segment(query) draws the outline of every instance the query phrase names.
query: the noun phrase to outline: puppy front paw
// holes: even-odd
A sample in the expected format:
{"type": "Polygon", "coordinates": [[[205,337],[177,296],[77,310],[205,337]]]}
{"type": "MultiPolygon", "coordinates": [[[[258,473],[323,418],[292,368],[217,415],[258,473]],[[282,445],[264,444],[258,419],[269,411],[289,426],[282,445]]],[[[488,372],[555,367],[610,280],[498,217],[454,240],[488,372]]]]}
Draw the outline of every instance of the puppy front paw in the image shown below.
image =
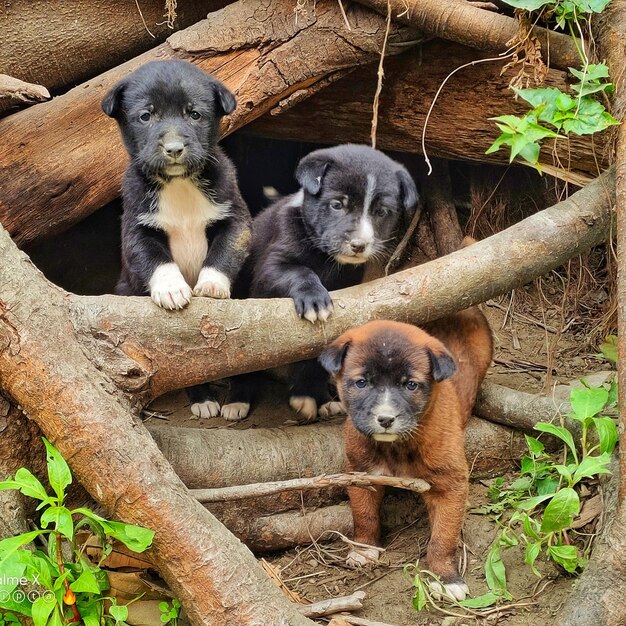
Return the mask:
{"type": "Polygon", "coordinates": [[[293,298],[297,314],[301,317],[313,323],[317,321],[326,322],[333,311],[333,304],[329,294],[324,288],[320,286],[308,291],[303,291],[294,295],[293,298]]]}
{"type": "Polygon", "coordinates": [[[191,406],[191,411],[193,415],[199,418],[209,418],[216,417],[220,415],[220,406],[218,402],[213,400],[205,400],[207,401],[192,403],[191,406]]]}
{"type": "Polygon", "coordinates": [[[193,291],[194,295],[214,298],[219,299],[225,299],[230,298],[230,279],[223,273],[211,267],[206,267],[201,270],[195,287],[193,291]]]}
{"type": "Polygon", "coordinates": [[[221,416],[228,421],[238,421],[244,419],[248,415],[250,408],[250,404],[246,402],[232,402],[222,406],[221,412],[221,416]]]}
{"type": "Polygon", "coordinates": [[[341,402],[337,401],[330,401],[321,405],[318,411],[320,417],[325,418],[331,417],[337,415],[346,415],[346,411],[344,406],[341,402]]]}
{"type": "Polygon", "coordinates": [[[314,398],[307,396],[290,396],[289,401],[291,408],[308,420],[314,420],[317,416],[317,403],[314,398]]]}
{"type": "Polygon", "coordinates": [[[149,282],[150,295],[153,301],[160,307],[171,310],[184,308],[190,302],[192,295],[192,290],[186,282],[179,269],[175,263],[167,263],[159,266],[154,272],[149,282]]]}
{"type": "Polygon", "coordinates": [[[437,600],[446,599],[452,599],[460,602],[466,598],[470,593],[467,584],[461,580],[457,582],[443,583],[433,580],[429,581],[429,587],[430,591],[437,600]]]}
{"type": "Polygon", "coordinates": [[[374,565],[378,562],[381,551],[373,547],[369,548],[355,547],[348,553],[346,560],[346,564],[351,567],[359,568],[366,567],[370,567],[374,565]]]}

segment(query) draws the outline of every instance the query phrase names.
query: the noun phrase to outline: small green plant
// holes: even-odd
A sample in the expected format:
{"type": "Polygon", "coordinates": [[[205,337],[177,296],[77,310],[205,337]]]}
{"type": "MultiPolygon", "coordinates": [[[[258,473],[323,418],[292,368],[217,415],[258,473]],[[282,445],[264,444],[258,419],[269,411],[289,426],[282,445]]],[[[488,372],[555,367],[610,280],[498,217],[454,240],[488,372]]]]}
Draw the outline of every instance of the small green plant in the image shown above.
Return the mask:
{"type": "Polygon", "coordinates": [[[585,50],[578,45],[578,35],[582,35],[589,17],[604,10],[610,0],[503,0],[517,9],[533,12],[533,20],[553,21],[558,28],[569,30],[579,53],[582,64],[582,69],[569,68],[571,73],[579,81],[571,85],[571,95],[555,88],[522,89],[512,88],[516,95],[526,101],[533,108],[522,117],[506,115],[493,118],[501,134],[487,150],[487,154],[495,152],[504,146],[510,147],[510,162],[518,156],[540,169],[538,162],[542,140],[546,138],[562,139],[571,134],[578,135],[594,134],[619,123],[595,97],[613,94],[614,85],[608,81],[609,69],[604,63],[590,64],[585,50]]]}
{"type": "Polygon", "coordinates": [[[174,598],[171,603],[171,604],[164,601],[159,603],[159,609],[161,613],[160,619],[163,624],[168,624],[171,626],[177,626],[180,613],[181,605],[180,601],[174,598]]]}
{"type": "Polygon", "coordinates": [[[16,623],[16,613],[30,617],[36,626],[58,626],[81,621],[87,626],[108,626],[124,624],[128,613],[127,607],[118,605],[114,598],[108,598],[103,594],[109,587],[106,572],[99,567],[112,548],[110,539],[116,539],[135,552],[143,552],[150,546],[154,535],[153,531],[128,524],[108,520],[83,507],[70,510],[65,506],[66,488],[72,483],[72,474],[61,454],[44,438],[47,454],[47,469],[49,482],[54,494],[49,494],[39,480],[27,468],[20,468],[13,478],[0,482],[0,490],[16,489],[25,495],[40,501],[37,509],[42,511],[39,529],[0,541],[0,626],[16,623]],[[76,532],[85,526],[100,539],[104,554],[99,564],[93,565],[83,555],[84,547],[77,546],[76,532]],[[30,550],[27,546],[35,542],[43,544],[43,549],[37,546],[30,550]],[[110,601],[109,609],[105,610],[105,599],[110,601]]]}

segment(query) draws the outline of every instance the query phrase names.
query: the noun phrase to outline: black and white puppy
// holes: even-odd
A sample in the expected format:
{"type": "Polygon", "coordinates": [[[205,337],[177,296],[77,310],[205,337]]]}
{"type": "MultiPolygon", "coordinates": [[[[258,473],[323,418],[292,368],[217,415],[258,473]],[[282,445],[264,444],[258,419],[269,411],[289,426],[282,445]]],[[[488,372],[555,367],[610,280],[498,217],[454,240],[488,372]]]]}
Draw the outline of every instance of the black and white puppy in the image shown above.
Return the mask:
{"type": "MultiPolygon", "coordinates": [[[[236,105],[234,96],[221,82],[188,62],[176,60],[150,62],[118,82],[101,102],[104,112],[118,122],[123,140],[130,157],[123,184],[122,249],[122,272],[115,292],[121,295],[149,295],[158,306],[168,309],[181,309],[189,303],[193,295],[229,299],[232,285],[247,256],[251,239],[251,217],[239,191],[234,166],[217,145],[219,120],[223,116],[232,113],[236,105]]],[[[188,389],[193,413],[201,418],[219,414],[219,407],[206,384],[188,389]]]]}
{"type": "MultiPolygon", "coordinates": [[[[253,242],[250,256],[246,264],[246,272],[250,277],[249,297],[292,297],[299,316],[313,323],[326,321],[334,308],[328,292],[361,283],[367,262],[385,258],[393,249],[402,224],[408,224],[416,209],[419,200],[415,183],[405,168],[384,154],[367,146],[347,144],[312,152],[300,161],[295,175],[301,187],[299,192],[275,202],[256,217],[253,223],[253,242]]],[[[316,360],[295,363],[291,370],[290,405],[307,419],[340,412],[342,406],[337,402],[331,402],[328,390],[328,375],[316,360]]],[[[231,395],[222,409],[222,415],[229,419],[240,419],[248,414],[255,382],[252,376],[231,379],[231,395]]]]}

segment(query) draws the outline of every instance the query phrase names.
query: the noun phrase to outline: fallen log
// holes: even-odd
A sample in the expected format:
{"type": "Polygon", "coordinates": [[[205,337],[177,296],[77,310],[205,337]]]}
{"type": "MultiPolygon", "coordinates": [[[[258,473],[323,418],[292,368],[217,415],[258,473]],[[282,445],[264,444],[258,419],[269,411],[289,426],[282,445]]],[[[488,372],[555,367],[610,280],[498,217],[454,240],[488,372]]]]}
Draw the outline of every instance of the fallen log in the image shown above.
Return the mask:
{"type": "MultiPolygon", "coordinates": [[[[402,23],[411,25],[432,35],[470,47],[489,52],[494,56],[506,52],[510,47],[510,41],[518,37],[518,22],[513,18],[473,6],[470,2],[459,0],[424,0],[407,5],[406,0],[357,0],[358,2],[374,9],[380,13],[386,15],[390,4],[393,19],[402,23]]],[[[575,46],[581,43],[575,43],[569,36],[544,29],[536,26],[533,32],[540,42],[543,61],[551,66],[566,71],[571,67],[578,67],[581,61],[575,46]]]]}
{"type": "Polygon", "coordinates": [[[0,111],[4,108],[24,103],[31,104],[44,101],[50,99],[50,93],[44,86],[36,84],[28,83],[5,74],[0,74],[0,111]]]}
{"type": "Polygon", "coordinates": [[[608,172],[566,200],[536,214],[485,240],[441,258],[375,281],[333,293],[335,313],[325,324],[313,326],[298,318],[290,300],[218,301],[196,297],[185,311],[172,313],[153,306],[147,298],[67,296],[75,330],[89,356],[115,383],[142,404],[170,390],[247,371],[269,368],[318,355],[325,344],[349,328],[372,319],[396,319],[411,323],[423,323],[510,291],[557,267],[607,238],[611,223],[613,172],[608,172]]]}
{"type": "MultiPolygon", "coordinates": [[[[430,156],[506,164],[509,158],[508,152],[504,150],[488,155],[484,153],[500,133],[491,118],[504,114],[523,115],[529,108],[506,87],[514,73],[501,74],[503,61],[475,64],[458,72],[448,81],[433,110],[426,131],[426,147],[430,156]]],[[[439,87],[450,72],[463,65],[485,58],[485,54],[463,46],[435,39],[399,57],[385,60],[385,75],[378,114],[377,146],[382,149],[414,153],[421,152],[422,132],[428,110],[439,87]]],[[[287,110],[277,108],[247,127],[245,131],[269,137],[332,144],[351,141],[369,143],[373,97],[377,82],[377,65],[360,68],[333,84],[332,89],[326,89],[287,110]]],[[[608,156],[595,136],[595,143],[588,137],[573,137],[555,143],[545,142],[539,161],[547,173],[560,176],[577,184],[594,177],[607,166],[608,156]]],[[[566,74],[556,70],[549,70],[545,85],[567,90],[566,74]]]]}
{"type": "MultiPolygon", "coordinates": [[[[294,4],[289,0],[239,0],[192,27],[174,34],[170,41],[123,64],[52,100],[0,120],[0,175],[3,181],[0,191],[0,221],[19,245],[62,231],[117,197],[127,157],[114,122],[102,113],[100,103],[108,89],[118,80],[146,62],[171,58],[184,58],[212,73],[234,91],[238,99],[238,109],[223,123],[222,132],[229,133],[257,118],[277,103],[303,89],[311,93],[333,76],[378,58],[385,30],[385,19],[358,4],[348,8],[348,17],[356,27],[348,32],[338,4],[332,0],[323,0],[294,20],[294,4]],[[262,25],[262,30],[247,28],[252,23],[262,25]]],[[[395,45],[417,39],[415,31],[406,27],[392,28],[388,53],[393,54],[405,49],[395,45]]]]}
{"type": "MultiPolygon", "coordinates": [[[[206,17],[207,13],[221,8],[228,0],[188,0],[178,3],[175,20],[168,22],[164,2],[140,0],[136,3],[128,0],[75,0],[70,3],[56,3],[52,11],[49,4],[27,0],[15,0],[4,4],[0,16],[0,32],[4,33],[0,51],[0,69],[22,80],[45,85],[51,91],[56,92],[88,79],[164,41],[172,32],[172,28],[184,28],[206,17]]],[[[5,108],[0,100],[0,112],[5,108]]]]}

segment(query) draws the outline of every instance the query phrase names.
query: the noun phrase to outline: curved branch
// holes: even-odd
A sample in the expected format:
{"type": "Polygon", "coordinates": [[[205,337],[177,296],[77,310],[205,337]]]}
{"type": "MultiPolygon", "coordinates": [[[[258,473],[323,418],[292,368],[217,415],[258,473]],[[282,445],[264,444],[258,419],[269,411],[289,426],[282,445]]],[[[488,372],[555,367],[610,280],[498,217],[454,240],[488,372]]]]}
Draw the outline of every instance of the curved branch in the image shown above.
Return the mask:
{"type": "Polygon", "coordinates": [[[610,230],[614,192],[614,172],[610,170],[563,202],[544,210],[481,242],[425,264],[382,279],[333,293],[335,308],[334,316],[322,326],[298,319],[290,300],[271,300],[219,301],[196,298],[182,313],[160,310],[145,298],[93,297],[69,296],[75,328],[96,358],[98,367],[107,372],[117,385],[143,403],[170,390],[255,369],[263,369],[317,356],[324,345],[349,328],[372,319],[394,319],[414,323],[422,323],[487,300],[529,282],[606,239],[610,230]]]}

